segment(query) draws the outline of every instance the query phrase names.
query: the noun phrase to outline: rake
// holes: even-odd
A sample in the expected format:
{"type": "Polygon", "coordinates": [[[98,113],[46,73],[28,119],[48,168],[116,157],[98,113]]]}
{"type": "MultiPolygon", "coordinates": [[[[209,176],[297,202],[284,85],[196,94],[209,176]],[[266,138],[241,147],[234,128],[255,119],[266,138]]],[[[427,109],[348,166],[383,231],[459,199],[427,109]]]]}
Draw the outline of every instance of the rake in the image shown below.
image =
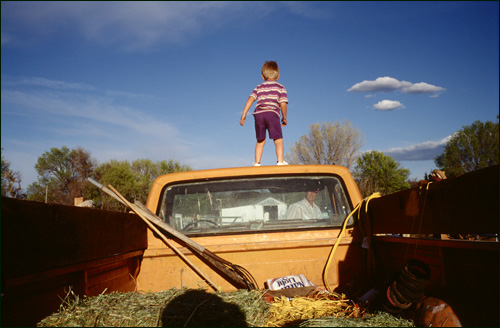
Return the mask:
{"type": "Polygon", "coordinates": [[[203,279],[215,290],[218,290],[218,286],[213,282],[183,254],[179,251],[161,231],[165,232],[177,242],[187,248],[196,256],[237,289],[241,289],[254,290],[258,289],[258,285],[251,273],[241,266],[232,263],[220,257],[173,228],[153,213],[144,205],[136,200],[133,205],[111,185],[107,188],[91,178],[87,178],[91,183],[132,210],[135,213],[146,223],[151,230],[158,234],[163,241],[187,264],[203,279]]]}

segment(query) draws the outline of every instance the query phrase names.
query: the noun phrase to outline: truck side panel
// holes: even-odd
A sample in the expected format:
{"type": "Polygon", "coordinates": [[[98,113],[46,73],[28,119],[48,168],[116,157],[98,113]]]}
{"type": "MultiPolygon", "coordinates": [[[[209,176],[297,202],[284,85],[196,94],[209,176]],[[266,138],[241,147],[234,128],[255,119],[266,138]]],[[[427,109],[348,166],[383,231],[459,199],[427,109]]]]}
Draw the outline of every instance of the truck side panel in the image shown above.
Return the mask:
{"type": "Polygon", "coordinates": [[[373,222],[371,232],[375,234],[383,233],[388,234],[396,233],[401,234],[456,234],[463,233],[494,234],[499,232],[499,167],[498,165],[469,173],[453,179],[449,179],[406,190],[372,200],[369,205],[369,214],[373,222]]]}
{"type": "Polygon", "coordinates": [[[142,256],[147,245],[145,224],[135,215],[126,213],[50,204],[1,197],[1,226],[2,326],[26,326],[35,325],[44,317],[58,310],[61,301],[66,295],[70,286],[76,294],[91,296],[101,294],[107,287],[107,292],[116,291],[133,291],[136,287],[134,280],[137,276],[142,256]]]}
{"type": "Polygon", "coordinates": [[[499,286],[499,272],[500,260],[498,255],[499,211],[498,203],[499,193],[498,166],[493,166],[488,168],[469,173],[459,177],[410,189],[372,200],[369,205],[368,216],[364,218],[365,223],[369,220],[370,231],[363,232],[364,235],[372,235],[373,254],[376,259],[376,277],[379,282],[392,277],[400,271],[408,259],[417,259],[428,264],[431,270],[431,278],[426,288],[427,295],[442,299],[451,305],[464,326],[498,326],[499,286]],[[457,235],[470,235],[474,239],[476,235],[483,236],[481,240],[449,239],[457,235]]]}

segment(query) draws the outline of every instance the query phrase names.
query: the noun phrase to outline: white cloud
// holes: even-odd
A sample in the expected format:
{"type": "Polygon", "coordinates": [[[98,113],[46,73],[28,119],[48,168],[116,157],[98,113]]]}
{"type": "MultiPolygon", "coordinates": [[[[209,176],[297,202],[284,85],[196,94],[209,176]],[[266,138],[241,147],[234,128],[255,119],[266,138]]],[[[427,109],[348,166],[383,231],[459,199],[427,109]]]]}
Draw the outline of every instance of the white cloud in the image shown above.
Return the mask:
{"type": "Polygon", "coordinates": [[[291,13],[299,15],[304,17],[316,19],[314,18],[325,18],[330,16],[329,6],[323,6],[323,2],[316,2],[294,1],[286,1],[282,2],[285,7],[289,9],[291,13]]]}
{"type": "MultiPolygon", "coordinates": [[[[68,30],[80,35],[92,42],[107,46],[116,46],[130,50],[154,46],[161,43],[181,42],[200,33],[222,26],[244,14],[243,7],[249,4],[234,2],[223,2],[143,1],[115,1],[63,2],[44,2],[8,3],[2,2],[2,43],[14,42],[22,36],[26,38],[47,37],[53,34],[68,30]]],[[[261,4],[253,7],[256,11],[265,7],[261,4]]]]}
{"type": "Polygon", "coordinates": [[[406,81],[400,81],[396,79],[391,77],[386,76],[384,77],[380,77],[373,81],[365,80],[361,82],[355,84],[350,88],[346,91],[353,92],[382,92],[401,91],[402,93],[413,94],[420,94],[429,93],[436,97],[438,93],[445,91],[445,88],[433,85],[425,82],[413,83],[406,81]]]}
{"type": "Polygon", "coordinates": [[[52,89],[65,90],[93,90],[94,88],[89,85],[81,83],[74,83],[62,81],[54,80],[50,80],[45,78],[35,77],[14,77],[2,74],[1,78],[1,82],[2,86],[6,86],[10,87],[15,86],[36,86],[48,88],[52,89]]]}
{"type": "Polygon", "coordinates": [[[387,77],[378,77],[375,81],[371,81],[365,80],[361,82],[354,85],[346,91],[355,92],[384,92],[395,91],[400,89],[406,86],[411,85],[411,83],[404,81],[401,82],[394,78],[385,76],[387,77]]]}
{"type": "Polygon", "coordinates": [[[249,21],[263,19],[276,10],[286,11],[309,18],[323,17],[326,10],[317,4],[282,2],[186,1],[93,1],[71,2],[67,1],[41,2],[8,2],[2,1],[2,45],[18,42],[38,42],[55,34],[69,31],[73,33],[73,37],[81,36],[93,43],[108,47],[114,47],[130,51],[147,50],[159,45],[169,43],[186,43],[191,39],[237,22],[240,24],[249,21]]]}
{"type": "MultiPolygon", "coordinates": [[[[53,132],[63,135],[78,135],[84,133],[92,126],[93,134],[113,139],[109,132],[111,130],[127,131],[127,136],[133,135],[137,138],[142,137],[157,140],[169,140],[173,144],[182,144],[178,137],[178,130],[170,124],[151,115],[146,111],[136,107],[121,105],[117,103],[117,99],[123,98],[123,92],[117,91],[110,92],[97,90],[91,86],[78,83],[72,83],[61,81],[54,81],[42,78],[7,78],[2,74],[2,88],[1,92],[2,116],[8,115],[36,117],[40,121],[51,122],[51,124],[40,124],[35,128],[41,130],[48,126],[53,132]],[[25,90],[21,87],[28,85],[36,87],[25,90]],[[15,83],[5,82],[4,78],[8,81],[18,81],[15,83]],[[53,126],[60,127],[55,131],[53,126]],[[15,108],[22,108],[21,112],[15,108]]],[[[135,95],[131,93],[125,93],[130,97],[139,97],[143,100],[148,99],[148,95],[135,95]]]]}
{"type": "Polygon", "coordinates": [[[430,93],[434,93],[443,92],[445,89],[441,87],[432,85],[424,82],[419,82],[421,83],[417,83],[407,86],[404,87],[400,90],[404,93],[417,94],[430,93]]]}
{"type": "Polygon", "coordinates": [[[383,111],[389,111],[401,108],[405,108],[405,106],[401,103],[399,101],[387,100],[384,100],[380,101],[372,107],[375,109],[383,111]]]}
{"type": "Polygon", "coordinates": [[[432,160],[443,152],[445,147],[448,142],[452,137],[451,135],[437,141],[428,141],[420,143],[406,147],[398,148],[391,148],[383,153],[392,157],[397,161],[415,161],[432,160]]]}
{"type": "MultiPolygon", "coordinates": [[[[2,75],[1,103],[2,107],[2,131],[5,123],[11,129],[17,127],[20,133],[2,139],[2,147],[11,152],[8,158],[16,170],[21,169],[24,189],[29,184],[35,181],[36,177],[33,167],[37,157],[50,148],[66,146],[72,148],[79,146],[92,151],[92,155],[101,163],[113,159],[128,159],[147,158],[153,161],[174,158],[184,163],[187,158],[199,152],[198,145],[174,126],[173,122],[155,116],[143,108],[148,108],[148,103],[143,101],[148,99],[148,95],[138,95],[126,93],[129,98],[140,97],[141,107],[130,105],[125,106],[118,103],[123,97],[123,92],[115,90],[111,92],[96,89],[92,86],[62,81],[53,81],[42,78],[10,78],[2,75]]],[[[127,98],[126,103],[130,103],[127,98]]]]}
{"type": "Polygon", "coordinates": [[[153,134],[157,137],[171,136],[176,133],[176,129],[165,122],[161,122],[138,109],[113,104],[113,100],[107,97],[97,96],[95,94],[67,93],[31,91],[7,90],[2,90],[1,96],[2,104],[12,104],[26,108],[31,109],[31,114],[38,115],[47,119],[55,116],[59,120],[66,118],[73,120],[78,120],[87,119],[96,123],[104,123],[112,126],[116,126],[131,130],[137,133],[150,135],[153,134]]]}

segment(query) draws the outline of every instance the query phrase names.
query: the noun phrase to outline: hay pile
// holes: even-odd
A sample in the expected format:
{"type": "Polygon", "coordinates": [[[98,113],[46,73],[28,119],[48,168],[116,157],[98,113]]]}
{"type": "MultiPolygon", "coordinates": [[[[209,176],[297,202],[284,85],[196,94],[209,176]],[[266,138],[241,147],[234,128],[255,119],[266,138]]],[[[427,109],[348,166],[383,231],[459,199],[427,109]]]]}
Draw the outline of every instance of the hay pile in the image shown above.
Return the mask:
{"type": "Polygon", "coordinates": [[[303,327],[414,327],[413,322],[405,319],[397,318],[390,314],[385,312],[378,312],[374,314],[369,313],[358,305],[347,298],[344,294],[328,293],[329,292],[321,293],[322,292],[305,297],[298,297],[291,299],[285,297],[275,298],[273,303],[270,304],[270,311],[271,315],[266,325],[269,327],[284,327],[288,326],[303,327]]]}
{"type": "Polygon", "coordinates": [[[125,293],[114,292],[93,297],[79,297],[70,290],[61,304],[59,311],[45,318],[36,325],[40,327],[153,327],[157,326],[170,327],[197,326],[226,326],[230,327],[243,326],[264,326],[268,320],[269,314],[269,306],[262,297],[263,292],[242,290],[235,292],[220,292],[214,293],[199,289],[178,289],[174,288],[162,292],[148,293],[129,292],[125,293]]]}
{"type": "Polygon", "coordinates": [[[275,327],[280,327],[292,324],[295,325],[306,320],[311,319],[327,317],[331,316],[336,317],[360,317],[363,311],[355,304],[349,300],[343,295],[324,293],[322,294],[316,294],[306,297],[296,297],[290,299],[286,297],[275,298],[273,303],[270,304],[271,317],[266,326],[275,327]]]}
{"type": "Polygon", "coordinates": [[[386,312],[377,312],[377,313],[360,318],[334,317],[329,317],[307,320],[297,325],[300,327],[415,327],[412,321],[396,317],[386,312]]]}
{"type": "Polygon", "coordinates": [[[148,293],[129,292],[125,293],[114,292],[93,297],[79,297],[70,290],[61,304],[59,311],[45,318],[36,325],[40,327],[155,327],[159,326],[168,327],[277,327],[292,326],[311,327],[342,326],[357,327],[361,326],[372,327],[385,327],[389,326],[406,327],[413,326],[412,322],[397,318],[387,313],[372,315],[366,314],[349,300],[342,298],[338,299],[330,297],[299,297],[289,300],[285,298],[276,298],[269,304],[263,298],[264,291],[208,292],[202,289],[173,288],[162,292],[148,293]]]}

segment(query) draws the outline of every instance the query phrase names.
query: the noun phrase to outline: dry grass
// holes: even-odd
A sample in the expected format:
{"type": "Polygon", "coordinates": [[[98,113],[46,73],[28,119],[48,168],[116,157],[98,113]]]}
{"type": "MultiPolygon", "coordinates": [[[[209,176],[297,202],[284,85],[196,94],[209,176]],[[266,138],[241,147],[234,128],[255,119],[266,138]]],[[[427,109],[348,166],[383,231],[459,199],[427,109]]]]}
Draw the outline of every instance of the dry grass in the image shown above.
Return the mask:
{"type": "Polygon", "coordinates": [[[409,320],[398,318],[386,312],[377,312],[377,313],[365,316],[364,318],[327,317],[308,320],[300,324],[299,327],[413,327],[415,326],[411,320],[409,320]]]}
{"type": "Polygon", "coordinates": [[[172,327],[195,326],[263,326],[267,321],[269,314],[269,307],[262,297],[262,292],[241,290],[236,292],[227,293],[223,292],[213,293],[200,289],[173,289],[152,293],[142,293],[132,292],[122,293],[114,292],[93,297],[77,296],[71,291],[67,294],[60,307],[59,311],[45,318],[36,325],[40,327],[143,327],[168,326],[172,327]]]}
{"type": "Polygon", "coordinates": [[[162,292],[148,293],[129,292],[125,293],[114,292],[91,297],[76,295],[70,290],[62,302],[59,311],[43,319],[37,326],[42,327],[165,327],[270,327],[300,326],[304,327],[349,326],[383,327],[392,326],[406,327],[413,326],[411,322],[397,318],[387,313],[372,315],[366,314],[356,305],[343,297],[333,296],[299,297],[289,300],[285,298],[276,298],[274,302],[269,304],[262,297],[265,291],[208,292],[202,289],[177,289],[173,288],[162,292]]]}

